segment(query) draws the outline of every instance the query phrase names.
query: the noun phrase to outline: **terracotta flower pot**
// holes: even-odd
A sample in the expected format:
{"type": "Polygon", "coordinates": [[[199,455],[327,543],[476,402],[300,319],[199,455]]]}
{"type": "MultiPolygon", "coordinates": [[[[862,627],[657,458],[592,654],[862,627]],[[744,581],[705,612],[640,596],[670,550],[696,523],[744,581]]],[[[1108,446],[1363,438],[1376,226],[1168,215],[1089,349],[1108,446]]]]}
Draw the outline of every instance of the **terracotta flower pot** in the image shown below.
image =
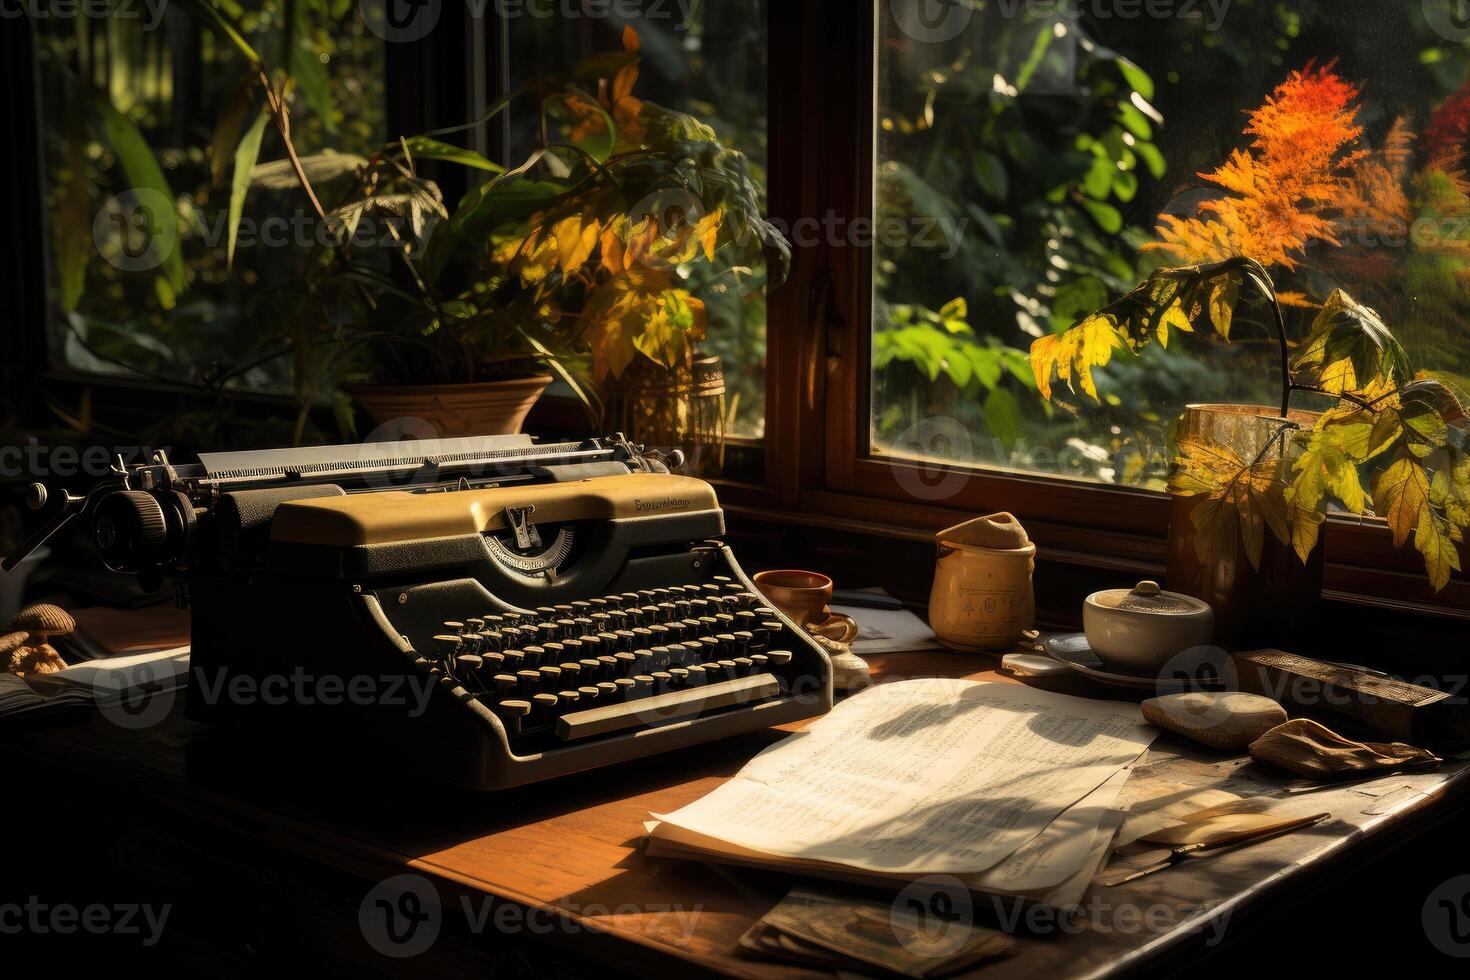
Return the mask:
{"type": "MultiPolygon", "coordinates": [[[[1284,544],[1267,528],[1259,570],[1253,567],[1238,536],[1233,551],[1206,567],[1198,559],[1192,513],[1201,498],[1173,496],[1171,502],[1167,577],[1171,590],[1201,599],[1213,608],[1216,618],[1215,643],[1233,649],[1280,644],[1290,637],[1303,635],[1315,625],[1323,582],[1325,532],[1305,565],[1291,546],[1284,544]]],[[[1247,461],[1255,459],[1272,435],[1279,417],[1277,408],[1242,405],[1190,405],[1181,430],[1228,446],[1247,461]]],[[[1318,413],[1294,411],[1291,418],[1304,428],[1312,427],[1318,413]]]]}
{"type": "Polygon", "coordinates": [[[343,390],[381,426],[403,419],[420,420],[427,423],[441,437],[518,434],[528,413],[552,380],[548,374],[502,381],[443,385],[403,386],[344,385],[343,390]]]}

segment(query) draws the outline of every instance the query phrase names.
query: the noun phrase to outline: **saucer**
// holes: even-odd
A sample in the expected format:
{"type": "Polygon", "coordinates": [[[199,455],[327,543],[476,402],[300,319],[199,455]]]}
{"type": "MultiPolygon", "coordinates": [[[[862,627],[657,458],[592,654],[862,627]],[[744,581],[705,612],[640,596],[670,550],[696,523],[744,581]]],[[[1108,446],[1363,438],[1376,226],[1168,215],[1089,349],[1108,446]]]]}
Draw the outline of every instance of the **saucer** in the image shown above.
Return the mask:
{"type": "Polygon", "coordinates": [[[1153,691],[1160,695],[1195,690],[1203,685],[1189,683],[1186,679],[1111,672],[1090,646],[1084,633],[1058,635],[1047,638],[1043,644],[1046,652],[1059,662],[1080,674],[1107,685],[1132,689],[1153,691]]]}

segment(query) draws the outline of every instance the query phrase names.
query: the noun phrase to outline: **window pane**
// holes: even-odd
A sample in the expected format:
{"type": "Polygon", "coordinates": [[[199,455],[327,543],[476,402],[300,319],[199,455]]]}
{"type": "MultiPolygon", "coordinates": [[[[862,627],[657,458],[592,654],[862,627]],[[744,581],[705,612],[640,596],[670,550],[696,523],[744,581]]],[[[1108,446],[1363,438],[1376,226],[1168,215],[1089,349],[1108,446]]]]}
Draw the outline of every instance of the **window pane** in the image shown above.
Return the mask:
{"type": "MultiPolygon", "coordinates": [[[[33,23],[39,48],[40,104],[52,263],[52,360],[58,367],[263,390],[291,390],[290,358],[277,356],[285,291],[267,288],[295,274],[311,250],[317,228],[298,189],[252,189],[239,228],[233,271],[227,271],[227,222],[234,148],[255,119],[261,100],[242,54],[176,5],[159,8],[157,21],[150,7],[134,4],[132,16],[36,18],[33,23]],[[140,217],[156,195],[173,214],[178,233],[160,232],[140,217]],[[218,132],[224,154],[211,149],[218,132]]],[[[370,154],[385,138],[383,40],[366,30],[354,4],[266,2],[238,8],[238,21],[252,45],[274,64],[289,59],[296,81],[291,103],[292,134],[299,153],[370,154]]],[[[258,160],[276,161],[285,155],[273,126],[265,126],[258,160]]]]}
{"type": "MultiPolygon", "coordinates": [[[[762,0],[724,0],[720,3],[588,5],[580,15],[576,4],[529,6],[519,16],[508,16],[512,89],[533,80],[537,73],[562,74],[587,58],[621,49],[624,27],[631,26],[639,36],[641,62],[632,94],[664,108],[690,114],[713,129],[721,142],[747,156],[750,175],[765,196],[767,152],[767,18],[762,0]],[[641,16],[626,21],[613,11],[642,10],[641,16]]],[[[733,279],[728,274],[702,281],[712,273],[709,263],[694,263],[681,271],[690,274],[690,290],[708,306],[708,333],[701,352],[720,357],[726,388],[726,434],[759,439],[765,431],[766,271],[760,265],[733,279]]],[[[512,156],[519,160],[536,145],[538,121],[522,113],[513,117],[512,156]]]]}
{"type": "Polygon", "coordinates": [[[1470,339],[1461,325],[1470,311],[1470,186],[1464,177],[1470,129],[1469,33],[1455,0],[1393,5],[1367,0],[1214,4],[931,4],[923,0],[892,0],[881,9],[871,437],[874,450],[1159,488],[1167,470],[1169,429],[1185,404],[1219,401],[1278,406],[1277,357],[1267,309],[1260,304],[1239,307],[1228,346],[1210,329],[1172,330],[1167,349],[1154,342],[1136,356],[1122,349],[1094,373],[1100,403],[1060,382],[1050,406],[1039,396],[1026,357],[1031,344],[1124,294],[1153,269],[1247,254],[1262,261],[1292,304],[1286,309],[1290,337],[1300,343],[1323,302],[1339,287],[1378,311],[1423,368],[1465,388],[1470,371],[1470,339]]]}

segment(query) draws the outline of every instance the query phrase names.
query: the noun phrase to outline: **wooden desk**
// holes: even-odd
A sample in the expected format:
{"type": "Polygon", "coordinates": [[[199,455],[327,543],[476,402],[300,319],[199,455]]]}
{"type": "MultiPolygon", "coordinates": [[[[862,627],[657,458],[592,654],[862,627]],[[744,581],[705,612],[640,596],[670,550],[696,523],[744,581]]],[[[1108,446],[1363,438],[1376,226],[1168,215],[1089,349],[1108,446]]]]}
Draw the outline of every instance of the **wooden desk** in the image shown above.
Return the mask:
{"type": "MultiPolygon", "coordinates": [[[[0,737],[4,767],[52,793],[80,794],[92,808],[110,798],[119,864],[149,881],[152,892],[175,904],[179,929],[188,934],[190,913],[201,913],[216,930],[198,941],[238,966],[311,955],[389,972],[422,973],[428,964],[484,972],[485,960],[574,973],[711,974],[751,977],[820,975],[740,955],[736,940],[791,884],[781,876],[648,858],[639,849],[643,820],[691,802],[713,789],[781,733],[771,732],[499,795],[478,795],[345,765],[326,773],[285,751],[186,722],[175,708],[162,723],[138,730],[122,729],[98,717],[78,726],[0,737]],[[359,927],[358,911],[374,884],[404,873],[424,876],[444,910],[437,943],[421,958],[394,961],[375,954],[359,927]]],[[[1463,812],[1470,773],[1459,762],[1437,773],[1314,792],[1312,804],[1335,818],[1316,828],[1093,894],[1077,933],[1022,936],[1022,955],[978,970],[986,978],[1088,976],[1181,962],[1207,947],[1222,925],[1334,881],[1333,875],[1418,828],[1463,812]]],[[[945,654],[906,654],[873,658],[879,680],[924,676],[999,677],[977,668],[992,661],[945,654]]],[[[1150,761],[1205,774],[1208,767],[1237,768],[1241,761],[1189,749],[1165,736],[1156,745],[1150,761]]],[[[53,821],[63,806],[45,795],[39,808],[53,821]]]]}

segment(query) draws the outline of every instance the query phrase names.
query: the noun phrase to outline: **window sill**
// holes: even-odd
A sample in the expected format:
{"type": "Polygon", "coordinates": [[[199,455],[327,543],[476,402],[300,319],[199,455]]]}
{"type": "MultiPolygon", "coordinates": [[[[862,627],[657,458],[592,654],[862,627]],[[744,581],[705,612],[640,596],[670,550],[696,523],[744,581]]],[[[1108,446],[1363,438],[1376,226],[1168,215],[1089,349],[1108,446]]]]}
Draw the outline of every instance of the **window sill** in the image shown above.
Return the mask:
{"type": "MultiPolygon", "coordinates": [[[[1042,562],[1143,577],[1163,578],[1165,571],[1168,500],[1161,494],[1125,493],[1150,503],[1158,515],[1149,529],[1104,529],[1031,516],[1018,506],[959,509],[830,491],[806,491],[795,510],[780,508],[774,494],[763,488],[717,481],[724,509],[737,519],[929,544],[936,532],[979,514],[1008,508],[1025,522],[1042,562]]],[[[1387,527],[1377,520],[1331,518],[1326,532],[1327,556],[1324,595],[1329,601],[1444,620],[1470,622],[1470,583],[1457,576],[1441,594],[1432,592],[1413,548],[1394,549],[1387,527]]],[[[1097,511],[1099,503],[1095,498],[1090,508],[1073,511],[1081,518],[1097,511]]]]}

